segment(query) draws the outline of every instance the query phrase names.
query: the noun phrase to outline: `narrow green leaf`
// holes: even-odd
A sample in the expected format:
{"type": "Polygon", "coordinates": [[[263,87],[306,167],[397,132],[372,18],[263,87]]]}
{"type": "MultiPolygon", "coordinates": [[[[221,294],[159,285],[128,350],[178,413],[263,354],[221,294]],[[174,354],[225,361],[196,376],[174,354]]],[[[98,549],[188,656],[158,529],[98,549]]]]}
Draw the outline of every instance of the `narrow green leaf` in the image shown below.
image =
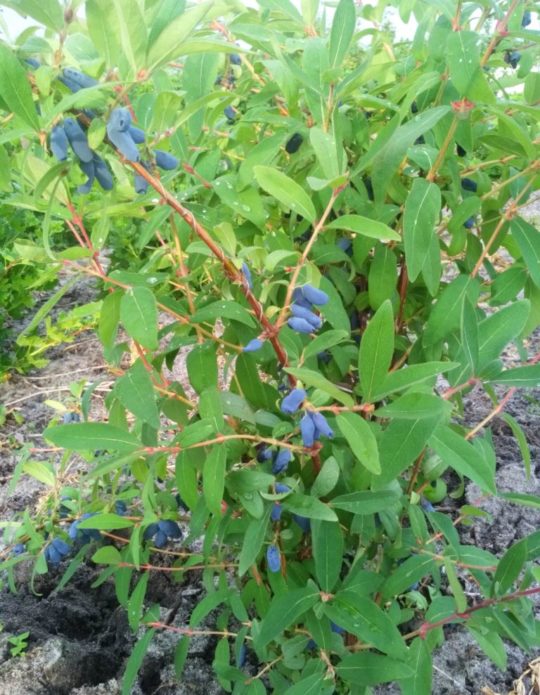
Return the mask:
{"type": "Polygon", "coordinates": [[[400,564],[395,570],[386,580],[381,588],[381,592],[384,599],[387,600],[408,590],[417,582],[429,574],[435,571],[436,565],[431,557],[423,555],[413,555],[400,564]]]}
{"type": "Polygon", "coordinates": [[[480,286],[478,282],[467,275],[460,275],[443,290],[431,312],[426,325],[423,339],[424,345],[433,345],[459,327],[462,313],[463,302],[467,299],[475,306],[480,290],[480,286]]]}
{"type": "Polygon", "coordinates": [[[156,301],[152,291],[145,287],[134,287],[127,291],[122,298],[120,306],[120,317],[125,329],[132,339],[138,342],[144,347],[150,350],[156,349],[158,345],[158,315],[156,301]]]}
{"type": "Polygon", "coordinates": [[[350,334],[346,331],[342,330],[329,330],[315,337],[304,350],[304,356],[306,359],[326,350],[342,342],[350,334]]]}
{"type": "MultiPolygon", "coordinates": [[[[316,673],[309,676],[305,677],[283,692],[283,695],[332,695],[335,691],[334,685],[330,683],[326,687],[322,676],[320,673],[316,673]]],[[[246,695],[257,695],[254,693],[246,693],[246,695]]]]}
{"type": "Polygon", "coordinates": [[[319,389],[347,407],[351,407],[354,403],[353,399],[349,395],[342,391],[331,382],[317,372],[304,368],[286,368],[285,371],[291,374],[301,381],[307,386],[311,386],[319,389]]]}
{"type": "Polygon", "coordinates": [[[220,514],[225,482],[225,476],[227,453],[226,447],[222,446],[214,446],[211,451],[204,464],[203,473],[203,493],[208,509],[215,514],[220,514]]]}
{"type": "Polygon", "coordinates": [[[355,413],[345,412],[337,415],[337,423],[341,432],[349,444],[353,453],[358,460],[367,470],[376,475],[381,474],[381,468],[379,458],[379,453],[376,440],[372,430],[368,423],[361,417],[355,413]]]}
{"type": "Polygon", "coordinates": [[[509,369],[502,372],[496,377],[489,380],[490,382],[500,384],[507,386],[523,388],[534,388],[540,386],[540,364],[536,364],[534,365],[525,366],[509,369]]]}
{"type": "Polygon", "coordinates": [[[383,433],[379,441],[380,463],[382,470],[382,474],[377,480],[377,485],[383,485],[398,477],[421,453],[440,420],[440,415],[432,418],[422,418],[414,420],[398,419],[393,420],[383,433]]]}
{"type": "Polygon", "coordinates": [[[132,651],[128,660],[122,682],[122,690],[121,695],[131,695],[133,692],[133,687],[140,667],[156,629],[149,629],[138,641],[132,651]]]}
{"type": "Polygon", "coordinates": [[[242,547],[239,558],[239,565],[238,572],[240,577],[244,575],[250,567],[254,564],[261,549],[265,538],[271,509],[268,505],[263,519],[255,519],[250,522],[246,530],[242,547]]]}
{"type": "Polygon", "coordinates": [[[117,427],[104,423],[74,423],[67,425],[52,426],[45,430],[43,436],[57,446],[78,451],[93,450],[101,449],[115,451],[132,451],[141,446],[139,440],[132,434],[117,427]]]}
{"type": "Polygon", "coordinates": [[[126,408],[143,422],[147,422],[153,428],[158,429],[160,424],[159,413],[156,403],[153,385],[149,374],[141,360],[137,360],[133,366],[117,381],[114,388],[114,392],[116,396],[122,404],[126,408]]]}
{"type": "Polygon", "coordinates": [[[362,515],[366,515],[378,513],[384,511],[395,504],[400,499],[394,490],[386,490],[376,491],[364,490],[341,495],[332,499],[330,503],[332,507],[357,514],[362,515]]]}
{"type": "Polygon", "coordinates": [[[255,641],[256,648],[261,649],[274,639],[312,607],[320,600],[319,591],[310,586],[304,588],[291,590],[274,598],[267,613],[262,621],[261,630],[255,641]]]}
{"type": "Polygon", "coordinates": [[[112,530],[127,528],[131,528],[135,523],[123,516],[112,513],[103,513],[101,514],[96,514],[78,522],[78,528],[83,529],[112,530]]]}
{"type": "Polygon", "coordinates": [[[441,373],[447,372],[460,365],[455,362],[427,362],[422,364],[408,366],[388,374],[381,387],[373,396],[374,401],[380,400],[384,397],[392,393],[421,384],[431,379],[441,373]]]}
{"type": "Polygon", "coordinates": [[[408,657],[407,661],[414,671],[414,675],[409,678],[400,680],[400,686],[402,695],[430,695],[432,692],[432,661],[430,652],[424,639],[418,637],[410,644],[408,657]]]}
{"type": "Polygon", "coordinates": [[[398,398],[388,405],[377,409],[374,415],[380,418],[397,418],[414,420],[424,418],[442,417],[450,414],[453,408],[452,404],[439,397],[430,394],[422,393],[408,393],[398,398]]]}
{"type": "Polygon", "coordinates": [[[523,539],[509,547],[499,562],[493,580],[493,590],[494,594],[499,596],[503,595],[510,589],[521,573],[527,559],[528,552],[527,545],[527,539],[523,539]]]}
{"type": "Polygon", "coordinates": [[[473,626],[467,623],[466,627],[484,652],[502,672],[506,671],[507,667],[507,655],[505,645],[500,635],[496,632],[483,626],[485,625],[473,626]]]}
{"type": "Polygon", "coordinates": [[[340,0],[335,12],[329,39],[329,59],[331,67],[340,67],[349,49],[354,34],[356,22],[356,10],[353,0],[340,0]]]}
{"type": "Polygon", "coordinates": [[[116,565],[121,561],[121,557],[120,553],[116,547],[110,545],[98,549],[94,554],[91,559],[96,564],[116,565]]]}
{"type": "Polygon", "coordinates": [[[64,26],[64,15],[63,10],[58,0],[3,0],[2,5],[14,9],[17,13],[23,17],[30,16],[38,22],[55,31],[60,31],[64,26]]]}
{"type": "Polygon", "coordinates": [[[197,310],[191,319],[194,323],[209,322],[213,322],[219,318],[228,318],[239,322],[250,327],[254,326],[255,322],[251,314],[247,309],[237,302],[232,301],[220,300],[197,310]]]}
{"type": "Polygon", "coordinates": [[[324,612],[336,624],[358,637],[364,642],[372,645],[383,653],[392,655],[397,659],[406,657],[407,651],[404,641],[395,624],[386,613],[369,598],[360,596],[356,592],[340,590],[330,602],[324,604],[324,612]]]}
{"type": "Polygon", "coordinates": [[[440,426],[430,438],[429,444],[442,459],[444,463],[454,469],[461,475],[465,476],[477,484],[481,489],[496,494],[494,472],[486,459],[479,456],[476,449],[460,435],[448,426],[440,426]]]}
{"type": "Polygon", "coordinates": [[[398,660],[393,657],[379,655],[371,652],[363,652],[350,655],[344,658],[336,668],[336,672],[345,682],[365,687],[407,678],[414,675],[412,667],[406,663],[398,660]]]}
{"type": "Polygon", "coordinates": [[[143,604],[150,574],[146,572],[142,574],[142,575],[136,585],[128,601],[127,612],[129,625],[133,632],[136,632],[139,626],[142,615],[143,604]]]}
{"type": "Polygon", "coordinates": [[[25,474],[29,475],[49,487],[54,488],[56,484],[56,480],[54,472],[51,465],[43,462],[32,460],[24,462],[22,469],[25,474]]]}
{"type": "Polygon", "coordinates": [[[415,281],[421,271],[430,252],[431,239],[435,232],[435,228],[440,216],[441,204],[441,194],[439,186],[420,178],[416,178],[406,199],[403,218],[403,233],[408,275],[411,281],[415,281]]]}
{"type": "Polygon", "coordinates": [[[1,97],[11,111],[20,118],[28,125],[35,130],[39,130],[39,122],[34,102],[33,103],[32,91],[24,69],[19,62],[12,51],[4,44],[0,43],[0,89],[1,97]]]}
{"type": "Polygon", "coordinates": [[[540,497],[534,495],[530,495],[522,493],[501,493],[501,497],[509,502],[529,507],[540,510],[540,497]]]}
{"type": "Polygon", "coordinates": [[[350,214],[338,216],[339,217],[326,225],[326,229],[336,229],[345,230],[371,238],[383,241],[401,241],[400,235],[388,226],[380,221],[358,215],[350,214]]]}
{"type": "Polygon", "coordinates": [[[317,216],[315,208],[308,194],[303,190],[299,184],[278,170],[269,166],[259,165],[253,168],[254,175],[261,188],[281,203],[287,208],[301,215],[306,219],[313,223],[317,216]]]}
{"type": "Polygon", "coordinates": [[[337,517],[330,507],[316,498],[298,493],[294,493],[286,498],[282,503],[283,508],[306,518],[324,520],[332,522],[337,522],[337,517]]]}
{"type": "Polygon", "coordinates": [[[531,453],[524,430],[523,429],[514,417],[507,413],[502,413],[500,416],[508,425],[511,428],[512,432],[518,443],[525,467],[527,478],[530,479],[531,473],[531,453]]]}
{"type": "Polygon", "coordinates": [[[325,132],[320,128],[314,127],[310,129],[310,141],[316,155],[319,164],[325,177],[330,180],[337,178],[342,173],[338,162],[337,147],[335,139],[331,133],[325,132]]]}
{"type": "Polygon", "coordinates": [[[161,33],[168,25],[185,11],[186,0],[161,0],[157,6],[156,11],[150,26],[150,30],[148,38],[148,46],[151,47],[161,33]]]}
{"type": "Polygon", "coordinates": [[[500,357],[502,351],[506,345],[520,335],[528,319],[531,307],[529,300],[519,300],[499,310],[479,323],[478,328],[479,370],[494,360],[500,357]]]}
{"type": "Polygon", "coordinates": [[[216,388],[218,384],[218,375],[216,347],[213,343],[208,342],[197,346],[190,351],[186,361],[189,380],[194,389],[199,393],[201,393],[208,388],[216,388]]]}
{"type": "Polygon", "coordinates": [[[317,520],[312,523],[312,546],[315,565],[315,571],[317,579],[322,590],[330,593],[334,588],[340,576],[343,558],[344,546],[344,541],[339,522],[330,522],[317,520]]]}
{"type": "Polygon", "coordinates": [[[360,384],[365,402],[370,402],[374,393],[379,389],[384,382],[391,363],[394,350],[394,320],[391,302],[387,300],[379,308],[369,323],[362,336],[359,353],[358,369],[360,378],[360,384]]]}

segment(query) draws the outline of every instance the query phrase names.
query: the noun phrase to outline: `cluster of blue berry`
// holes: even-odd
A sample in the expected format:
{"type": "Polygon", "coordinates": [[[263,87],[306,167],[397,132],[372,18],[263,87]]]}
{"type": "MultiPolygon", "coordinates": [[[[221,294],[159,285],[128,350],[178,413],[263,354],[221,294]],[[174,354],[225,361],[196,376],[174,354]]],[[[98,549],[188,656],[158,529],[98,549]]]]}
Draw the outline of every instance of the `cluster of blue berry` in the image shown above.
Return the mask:
{"type": "MultiPolygon", "coordinates": [[[[324,416],[318,411],[306,410],[300,422],[300,429],[304,446],[311,448],[315,442],[319,440],[321,436],[332,438],[333,432],[324,416]]],[[[283,399],[280,408],[283,413],[288,414],[293,414],[297,412],[306,399],[307,395],[305,390],[300,388],[295,388],[283,399]]]]}

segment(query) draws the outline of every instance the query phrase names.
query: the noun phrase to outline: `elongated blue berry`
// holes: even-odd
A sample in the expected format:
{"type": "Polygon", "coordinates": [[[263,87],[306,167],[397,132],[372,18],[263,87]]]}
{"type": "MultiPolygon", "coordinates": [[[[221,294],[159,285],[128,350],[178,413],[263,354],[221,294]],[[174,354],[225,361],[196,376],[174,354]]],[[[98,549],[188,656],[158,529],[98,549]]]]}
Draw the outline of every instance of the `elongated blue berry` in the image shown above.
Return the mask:
{"type": "Polygon", "coordinates": [[[331,622],[331,629],[333,633],[340,634],[340,635],[345,634],[346,631],[341,627],[337,625],[333,622],[331,622]]]}
{"type": "Polygon", "coordinates": [[[469,178],[463,178],[461,181],[461,185],[464,190],[472,192],[476,192],[478,187],[476,182],[473,180],[469,178]]]}
{"type": "Polygon", "coordinates": [[[241,269],[243,274],[246,279],[249,289],[252,289],[253,287],[252,277],[250,269],[248,265],[244,262],[241,269]]]}
{"type": "Polygon", "coordinates": [[[275,502],[272,507],[271,512],[271,521],[276,522],[280,520],[282,512],[282,505],[277,502],[275,502]]]}
{"type": "Polygon", "coordinates": [[[469,217],[465,222],[463,226],[468,229],[470,229],[473,227],[474,227],[475,222],[475,218],[473,217],[469,217]]]}
{"type": "Polygon", "coordinates": [[[278,547],[272,544],[268,547],[266,555],[267,560],[268,568],[271,572],[276,573],[280,571],[281,567],[281,556],[278,547]]]}
{"type": "Polygon", "coordinates": [[[301,145],[303,141],[303,136],[299,133],[294,133],[291,137],[287,142],[285,146],[285,149],[288,154],[292,154],[297,152],[301,145]]]}
{"type": "Polygon", "coordinates": [[[305,400],[307,396],[305,389],[295,388],[282,400],[280,408],[283,413],[288,414],[292,414],[296,412],[305,400]]]}
{"type": "Polygon", "coordinates": [[[318,305],[325,305],[329,300],[329,296],[323,291],[319,289],[315,288],[311,284],[307,284],[301,287],[304,296],[307,300],[313,304],[318,305]]]}
{"type": "Polygon", "coordinates": [[[298,287],[293,290],[293,299],[295,304],[311,310],[313,307],[312,303],[307,300],[304,296],[302,292],[302,288],[298,287]]]}
{"type": "Polygon", "coordinates": [[[236,661],[237,665],[238,668],[242,668],[245,664],[246,661],[247,649],[245,644],[242,644],[238,653],[237,662],[236,661]]]}
{"type": "Polygon", "coordinates": [[[260,463],[271,460],[273,458],[273,454],[272,450],[265,445],[262,445],[258,450],[257,457],[257,461],[260,463]]]}
{"type": "Polygon", "coordinates": [[[145,178],[138,174],[135,174],[134,179],[134,187],[137,194],[142,194],[146,192],[148,188],[148,183],[145,178]]]}
{"type": "Polygon", "coordinates": [[[231,106],[229,106],[224,109],[224,115],[226,116],[229,121],[234,121],[236,117],[236,113],[235,109],[231,106]]]}
{"type": "Polygon", "coordinates": [[[39,68],[41,64],[40,61],[34,58],[30,57],[24,59],[24,62],[34,69],[35,69],[39,68]]]}
{"type": "Polygon", "coordinates": [[[291,488],[287,485],[282,483],[276,483],[275,486],[275,490],[277,494],[280,494],[290,492],[291,488]]]}
{"type": "Polygon", "coordinates": [[[52,539],[51,545],[60,555],[64,556],[70,553],[71,548],[66,542],[59,538],[52,539]]]}
{"type": "Polygon", "coordinates": [[[313,324],[302,318],[293,317],[288,319],[287,323],[290,328],[295,331],[304,334],[311,334],[316,330],[313,324]]]}
{"type": "Polygon", "coordinates": [[[52,153],[57,160],[62,161],[66,160],[68,152],[69,142],[64,129],[62,125],[57,125],[51,130],[50,145],[52,153]]]}
{"type": "Polygon", "coordinates": [[[317,315],[313,312],[306,308],[295,303],[291,304],[291,311],[294,317],[303,319],[312,325],[315,330],[319,329],[322,325],[322,319],[317,315]]]}
{"type": "Polygon", "coordinates": [[[81,90],[81,86],[77,83],[63,75],[59,75],[57,79],[69,89],[72,93],[76,93],[81,90]]]}
{"type": "Polygon", "coordinates": [[[12,555],[18,555],[22,554],[26,552],[26,548],[25,544],[19,543],[12,548],[12,555]]]}
{"type": "Polygon", "coordinates": [[[162,520],[158,522],[158,529],[166,534],[168,538],[178,539],[182,537],[182,532],[177,522],[170,520],[162,520]]]}
{"type": "Polygon", "coordinates": [[[159,529],[155,536],[153,542],[156,548],[163,548],[167,544],[168,540],[167,534],[164,532],[160,530],[159,529]]]}
{"type": "Polygon", "coordinates": [[[149,525],[146,529],[143,536],[145,540],[147,540],[153,537],[158,531],[158,524],[155,522],[149,525]]]}
{"type": "Polygon", "coordinates": [[[111,190],[113,187],[113,180],[112,175],[106,163],[99,155],[95,154],[94,157],[94,168],[95,176],[97,180],[101,187],[105,190],[111,190]]]}
{"type": "Polygon", "coordinates": [[[524,28],[530,25],[532,20],[531,17],[531,13],[528,9],[527,11],[525,11],[522,18],[521,25],[524,28]]]}
{"type": "Polygon", "coordinates": [[[131,125],[128,129],[129,134],[130,134],[133,141],[137,144],[141,144],[145,142],[145,134],[143,130],[135,126],[131,125]]]}
{"type": "Polygon", "coordinates": [[[231,64],[236,65],[241,65],[241,59],[239,55],[237,54],[231,54],[230,56],[230,60],[231,64]]]}
{"type": "Polygon", "coordinates": [[[314,445],[316,432],[315,424],[310,416],[310,413],[306,413],[303,417],[300,422],[300,429],[303,442],[305,447],[311,448],[314,445]]]}
{"type": "Polygon", "coordinates": [[[94,154],[89,146],[86,134],[78,123],[78,122],[71,118],[64,119],[64,127],[65,133],[72,148],[81,161],[87,163],[92,161],[94,154]]]}
{"type": "Polygon", "coordinates": [[[119,131],[124,132],[128,131],[132,123],[132,118],[129,109],[121,107],[112,110],[106,127],[119,131]]]}
{"type": "Polygon", "coordinates": [[[138,150],[129,132],[125,132],[114,128],[107,124],[107,134],[109,139],[126,159],[133,162],[139,161],[140,155],[138,150]]]}
{"type": "Polygon", "coordinates": [[[253,352],[257,351],[261,349],[264,343],[265,342],[257,338],[255,338],[250,341],[247,345],[243,347],[243,352],[253,352]]]}
{"type": "Polygon", "coordinates": [[[87,177],[87,181],[83,184],[77,187],[77,192],[81,194],[88,194],[92,187],[95,176],[95,165],[93,160],[89,162],[85,162],[81,160],[78,163],[80,168],[87,177]]]}
{"type": "Polygon", "coordinates": [[[167,152],[159,150],[154,150],[156,165],[160,168],[164,170],[172,170],[178,167],[178,159],[171,154],[167,152]]]}
{"type": "Polygon", "coordinates": [[[127,507],[124,501],[118,499],[115,503],[114,507],[114,511],[117,515],[124,516],[127,512],[127,507]]]}
{"type": "Polygon", "coordinates": [[[317,439],[321,435],[327,437],[332,438],[334,435],[333,431],[328,424],[327,420],[323,414],[317,411],[311,411],[310,414],[315,427],[317,431],[317,439]]]}
{"type": "Polygon", "coordinates": [[[277,454],[273,463],[272,470],[272,474],[277,475],[283,472],[287,469],[289,463],[292,459],[292,455],[289,449],[281,449],[277,454]]]}
{"type": "Polygon", "coordinates": [[[76,84],[81,88],[88,88],[97,85],[98,81],[88,75],[77,70],[73,68],[68,68],[63,69],[63,76],[68,80],[76,84]]]}
{"type": "Polygon", "coordinates": [[[308,533],[310,530],[310,521],[308,518],[295,514],[292,515],[294,521],[295,521],[302,530],[304,533],[308,533]]]}

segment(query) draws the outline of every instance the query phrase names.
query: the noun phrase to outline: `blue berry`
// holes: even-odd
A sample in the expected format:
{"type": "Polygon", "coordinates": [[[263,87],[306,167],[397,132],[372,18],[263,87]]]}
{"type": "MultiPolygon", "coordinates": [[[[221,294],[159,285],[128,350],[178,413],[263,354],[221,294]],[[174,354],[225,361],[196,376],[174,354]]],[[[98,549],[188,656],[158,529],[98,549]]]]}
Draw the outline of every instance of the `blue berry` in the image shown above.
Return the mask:
{"type": "Polygon", "coordinates": [[[473,180],[469,178],[463,178],[461,182],[461,185],[464,190],[472,192],[476,192],[478,187],[477,183],[473,180]]]}
{"type": "Polygon", "coordinates": [[[311,411],[310,414],[317,432],[317,440],[321,435],[327,437],[332,438],[334,435],[333,431],[328,424],[327,420],[323,414],[317,411],[311,411]]]}
{"type": "Polygon", "coordinates": [[[93,160],[89,162],[85,162],[81,160],[78,164],[80,168],[87,177],[87,181],[83,184],[77,187],[77,192],[81,194],[88,194],[92,187],[95,176],[95,164],[93,160]]]}
{"type": "Polygon", "coordinates": [[[276,493],[280,494],[290,492],[291,488],[287,485],[282,483],[276,483],[275,485],[275,489],[276,493]]]}
{"type": "Polygon", "coordinates": [[[251,272],[247,264],[244,262],[241,269],[243,274],[246,279],[250,291],[253,287],[252,277],[251,272]]]}
{"type": "Polygon", "coordinates": [[[50,141],[50,146],[52,153],[57,160],[62,161],[66,160],[68,152],[69,142],[64,129],[62,125],[57,125],[51,130],[50,141]]]}
{"type": "Polygon", "coordinates": [[[316,437],[316,428],[314,423],[311,417],[310,418],[310,413],[306,413],[303,417],[300,422],[300,429],[303,442],[305,447],[311,448],[314,444],[316,437]]]}
{"type": "Polygon", "coordinates": [[[302,530],[304,533],[308,533],[310,530],[310,520],[302,516],[295,514],[292,515],[292,516],[294,520],[302,530]]]}
{"type": "Polygon", "coordinates": [[[295,388],[282,400],[280,408],[283,413],[288,414],[292,414],[296,412],[300,407],[305,400],[307,396],[305,389],[295,388]]]}
{"type": "Polygon", "coordinates": [[[94,168],[95,176],[97,180],[101,187],[105,190],[111,190],[113,187],[113,179],[110,171],[108,167],[105,162],[99,155],[95,154],[94,157],[94,168]]]}
{"type": "Polygon", "coordinates": [[[230,60],[231,64],[236,65],[241,65],[241,59],[239,55],[237,54],[231,54],[230,56],[230,60]]]}
{"type": "Polygon", "coordinates": [[[159,150],[154,150],[156,165],[160,168],[164,170],[173,170],[178,167],[178,159],[171,154],[167,152],[159,150]]]}
{"type": "Polygon", "coordinates": [[[145,134],[143,130],[135,126],[132,125],[128,127],[128,131],[133,141],[137,144],[141,144],[145,142],[145,134]]]}
{"type": "Polygon", "coordinates": [[[124,501],[120,500],[116,500],[114,507],[114,510],[117,515],[123,516],[127,514],[127,507],[124,501]]]}
{"type": "Polygon", "coordinates": [[[282,509],[282,505],[277,502],[275,502],[272,507],[270,516],[272,521],[275,522],[279,521],[281,519],[282,509]]]}
{"type": "Polygon", "coordinates": [[[112,110],[106,127],[122,132],[128,131],[132,123],[132,118],[129,109],[121,107],[112,110]]]}
{"type": "Polygon", "coordinates": [[[307,300],[313,304],[318,305],[323,305],[327,304],[329,300],[329,296],[323,291],[319,289],[315,288],[311,284],[307,284],[303,286],[302,285],[301,290],[303,295],[307,300]]]}
{"type": "Polygon", "coordinates": [[[168,538],[178,539],[182,537],[182,532],[177,522],[170,520],[162,520],[158,522],[158,529],[166,534],[168,538]]]}
{"type": "Polygon", "coordinates": [[[468,229],[470,229],[473,227],[474,227],[475,222],[475,218],[473,217],[469,217],[465,222],[463,226],[468,229]]]}
{"type": "Polygon", "coordinates": [[[79,86],[79,88],[87,88],[95,86],[99,83],[97,80],[73,68],[68,68],[63,69],[63,75],[67,80],[72,82],[79,86]]]}
{"type": "Polygon", "coordinates": [[[272,474],[277,475],[287,470],[288,464],[292,459],[292,455],[289,449],[281,449],[277,454],[272,467],[272,474]]]}
{"type": "Polygon", "coordinates": [[[257,351],[261,349],[264,343],[265,342],[257,338],[255,338],[250,341],[247,345],[243,347],[243,352],[253,352],[257,351]]]}
{"type": "Polygon", "coordinates": [[[264,445],[259,448],[257,455],[257,461],[260,463],[271,460],[273,456],[273,453],[271,449],[264,445]]]}
{"type": "Polygon", "coordinates": [[[268,547],[266,555],[267,560],[268,568],[271,572],[276,573],[280,571],[281,567],[281,556],[278,547],[272,544],[268,547]]]}
{"type": "Polygon", "coordinates": [[[531,13],[528,9],[527,11],[525,11],[522,18],[521,25],[524,28],[530,25],[532,20],[531,17],[531,13]]]}
{"type": "Polygon", "coordinates": [[[299,133],[294,133],[291,137],[287,142],[285,146],[285,149],[288,154],[292,154],[297,152],[301,145],[303,141],[303,136],[299,133]]]}
{"type": "Polygon", "coordinates": [[[295,331],[300,333],[307,334],[312,334],[315,330],[314,326],[309,322],[301,318],[293,317],[288,319],[287,323],[290,328],[295,331]]]}
{"type": "Polygon", "coordinates": [[[228,120],[230,121],[234,121],[236,117],[236,113],[235,109],[231,106],[230,105],[224,109],[224,113],[228,120]]]}
{"type": "Polygon", "coordinates": [[[24,554],[22,553],[26,552],[26,548],[25,544],[19,543],[12,548],[12,555],[16,556],[19,555],[24,554]]]}
{"type": "Polygon", "coordinates": [[[89,146],[86,134],[81,127],[78,122],[71,118],[64,119],[64,130],[68,140],[73,150],[82,162],[89,163],[93,160],[94,154],[89,146]]]}
{"type": "Polygon", "coordinates": [[[314,330],[319,329],[322,325],[322,321],[320,317],[308,309],[300,305],[293,303],[291,306],[291,311],[294,317],[301,318],[310,323],[314,330]]]}

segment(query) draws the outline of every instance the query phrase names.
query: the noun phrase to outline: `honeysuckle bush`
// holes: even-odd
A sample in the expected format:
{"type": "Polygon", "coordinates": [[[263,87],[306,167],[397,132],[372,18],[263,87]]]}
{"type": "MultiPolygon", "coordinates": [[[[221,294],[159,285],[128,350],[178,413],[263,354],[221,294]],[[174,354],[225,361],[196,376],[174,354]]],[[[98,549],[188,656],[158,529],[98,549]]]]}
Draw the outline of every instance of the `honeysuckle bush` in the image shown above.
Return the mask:
{"type": "Polygon", "coordinates": [[[540,385],[540,365],[528,339],[540,323],[540,235],[520,214],[538,185],[537,107],[540,93],[535,5],[520,2],[380,2],[372,6],[342,0],[334,7],[316,1],[260,0],[253,9],[233,0],[192,4],[174,0],[91,0],[62,4],[57,0],[0,2],[31,18],[30,26],[11,44],[0,44],[3,167],[11,168],[4,204],[42,215],[41,249],[50,265],[75,278],[94,276],[102,289],[98,333],[113,381],[101,422],[90,416],[96,382],[87,384],[78,407],[44,431],[45,448],[25,447],[11,485],[27,474],[46,485],[37,510],[5,525],[2,569],[13,589],[16,564],[31,559],[35,574],[55,572],[62,587],[85,561],[101,568],[96,584],[113,582],[137,640],[124,677],[123,693],[129,693],[155,631],[172,630],[178,637],[175,665],[180,677],[192,635],[216,636],[214,671],[225,691],[236,693],[367,693],[378,683],[396,681],[404,694],[431,693],[432,652],[443,642],[445,626],[456,623],[469,632],[500,669],[506,668],[506,640],[530,650],[540,643],[532,606],[539,579],[540,532],[518,541],[501,557],[460,542],[460,525],[472,525],[490,495],[537,509],[534,494],[497,493],[491,423],[499,415],[513,430],[530,477],[530,460],[525,435],[504,407],[516,390],[540,385]],[[197,570],[206,592],[187,624],[164,620],[144,596],[151,575],[164,569],[180,588],[197,570]],[[384,12],[391,7],[418,24],[413,40],[395,42],[384,12]],[[474,389],[488,395],[493,409],[473,422],[463,421],[463,398],[474,389]],[[478,506],[459,502],[469,480],[482,491],[478,506]],[[505,366],[501,355],[512,345],[520,366],[505,366]]]}

